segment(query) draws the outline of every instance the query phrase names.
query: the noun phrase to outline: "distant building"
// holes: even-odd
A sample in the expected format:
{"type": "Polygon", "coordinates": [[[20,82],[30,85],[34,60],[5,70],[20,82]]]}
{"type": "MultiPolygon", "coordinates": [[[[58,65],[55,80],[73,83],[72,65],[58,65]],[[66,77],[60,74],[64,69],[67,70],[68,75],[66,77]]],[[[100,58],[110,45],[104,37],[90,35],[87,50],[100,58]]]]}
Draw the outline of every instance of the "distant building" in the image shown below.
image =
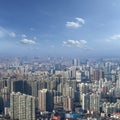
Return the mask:
{"type": "Polygon", "coordinates": [[[75,66],[79,66],[80,64],[79,59],[76,59],[76,58],[72,60],[72,65],[75,66]]]}
{"type": "Polygon", "coordinates": [[[103,78],[104,78],[104,72],[101,70],[94,70],[93,75],[93,80],[97,80],[98,81],[103,78]]]}
{"type": "Polygon", "coordinates": [[[72,66],[69,71],[69,75],[70,79],[76,79],[76,67],[74,66],[72,66]]]}
{"type": "Polygon", "coordinates": [[[116,82],[116,97],[118,97],[119,99],[120,95],[120,72],[118,75],[118,78],[116,82]]]}

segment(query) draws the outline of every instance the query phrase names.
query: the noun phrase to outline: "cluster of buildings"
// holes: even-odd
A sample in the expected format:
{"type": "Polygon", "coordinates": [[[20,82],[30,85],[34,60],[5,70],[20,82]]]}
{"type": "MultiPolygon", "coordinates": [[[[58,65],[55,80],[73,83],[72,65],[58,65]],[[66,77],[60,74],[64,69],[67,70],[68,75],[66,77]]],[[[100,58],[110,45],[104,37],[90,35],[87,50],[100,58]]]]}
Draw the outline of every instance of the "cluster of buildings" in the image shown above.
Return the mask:
{"type": "Polygon", "coordinates": [[[120,114],[119,116],[120,110],[120,59],[101,59],[97,60],[93,59],[85,60],[75,59],[71,60],[67,59],[50,59],[50,58],[45,61],[40,61],[39,59],[31,60],[22,60],[17,58],[17,59],[9,61],[7,60],[1,61],[0,66],[0,112],[1,116],[7,119],[29,120],[44,119],[62,120],[67,119],[100,119],[104,118],[120,119],[120,114]]]}

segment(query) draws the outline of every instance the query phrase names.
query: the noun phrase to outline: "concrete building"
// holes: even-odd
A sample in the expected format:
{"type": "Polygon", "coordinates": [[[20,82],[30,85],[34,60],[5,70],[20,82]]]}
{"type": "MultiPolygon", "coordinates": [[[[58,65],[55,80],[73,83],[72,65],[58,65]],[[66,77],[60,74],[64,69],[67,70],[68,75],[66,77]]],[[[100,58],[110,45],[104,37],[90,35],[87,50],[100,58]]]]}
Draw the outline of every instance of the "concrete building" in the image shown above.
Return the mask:
{"type": "Polygon", "coordinates": [[[63,100],[63,107],[65,111],[70,111],[68,112],[72,111],[72,99],[68,96],[66,97],[64,97],[63,100]]]}
{"type": "Polygon", "coordinates": [[[100,96],[98,94],[94,93],[93,92],[90,96],[90,111],[97,112],[101,111],[100,110],[100,96]]]}
{"type": "Polygon", "coordinates": [[[52,91],[48,91],[47,89],[41,89],[43,90],[39,90],[38,93],[38,107],[41,112],[50,111],[54,110],[53,109],[54,98],[53,95],[52,91]]]}
{"type": "Polygon", "coordinates": [[[88,94],[82,94],[81,97],[81,101],[82,109],[85,110],[89,110],[90,104],[90,95],[88,94]]]}
{"type": "Polygon", "coordinates": [[[20,92],[16,93],[12,92],[10,96],[10,111],[11,115],[10,113],[11,119],[28,120],[35,120],[35,97],[19,93],[20,92]]]}

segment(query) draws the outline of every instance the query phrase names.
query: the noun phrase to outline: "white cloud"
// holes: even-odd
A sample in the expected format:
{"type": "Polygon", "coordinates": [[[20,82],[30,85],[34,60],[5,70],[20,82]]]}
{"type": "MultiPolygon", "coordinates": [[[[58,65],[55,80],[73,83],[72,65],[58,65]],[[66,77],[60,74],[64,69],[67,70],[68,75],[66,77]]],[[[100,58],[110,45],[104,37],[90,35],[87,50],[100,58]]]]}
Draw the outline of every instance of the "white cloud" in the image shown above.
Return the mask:
{"type": "Polygon", "coordinates": [[[13,32],[9,33],[9,36],[13,38],[17,37],[15,36],[17,35],[13,32]]]}
{"type": "Polygon", "coordinates": [[[120,40],[120,34],[116,34],[118,35],[114,35],[110,37],[110,39],[115,40],[120,40]]]}
{"type": "Polygon", "coordinates": [[[78,18],[74,18],[82,24],[85,24],[85,20],[82,18],[80,18],[76,17],[78,18]]]}
{"type": "Polygon", "coordinates": [[[79,28],[80,26],[80,24],[76,22],[66,22],[66,27],[70,27],[79,28]]]}
{"type": "Polygon", "coordinates": [[[74,19],[77,21],[66,22],[66,27],[68,27],[77,28],[82,27],[83,24],[85,24],[85,20],[82,18],[78,18],[78,17],[74,19]]]}
{"type": "Polygon", "coordinates": [[[110,42],[116,40],[120,40],[120,34],[115,34],[117,35],[113,35],[107,39],[106,38],[106,42],[110,42]]]}
{"type": "Polygon", "coordinates": [[[88,43],[87,42],[86,40],[66,40],[68,41],[63,41],[63,46],[72,47],[79,47],[79,48],[84,46],[88,43]]]}
{"type": "Polygon", "coordinates": [[[37,43],[33,40],[26,39],[22,39],[20,42],[23,44],[35,44],[37,43]]]}
{"type": "Polygon", "coordinates": [[[0,38],[7,37],[15,38],[16,36],[16,34],[15,33],[8,30],[0,26],[0,38]]]}

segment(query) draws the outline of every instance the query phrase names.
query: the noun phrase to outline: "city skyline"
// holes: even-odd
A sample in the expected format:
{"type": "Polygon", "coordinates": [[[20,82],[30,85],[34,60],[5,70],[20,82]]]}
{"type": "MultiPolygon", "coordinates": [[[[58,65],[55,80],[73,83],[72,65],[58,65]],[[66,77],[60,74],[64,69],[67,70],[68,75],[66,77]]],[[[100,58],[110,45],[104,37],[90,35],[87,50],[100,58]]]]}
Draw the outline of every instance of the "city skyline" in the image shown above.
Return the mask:
{"type": "Polygon", "coordinates": [[[120,0],[105,0],[107,1],[101,0],[91,0],[93,1],[87,0],[63,0],[59,1],[55,0],[50,0],[52,1],[46,0],[45,1],[39,0],[34,1],[32,0],[25,0],[27,1],[22,0],[18,1],[14,0],[9,1],[7,0],[1,0],[0,3],[0,55],[18,55],[22,56],[29,55],[27,56],[33,55],[48,56],[46,55],[59,56],[103,56],[101,57],[108,56],[119,56],[120,34],[119,27],[120,29],[120,19],[119,15],[120,7],[120,0]]]}

